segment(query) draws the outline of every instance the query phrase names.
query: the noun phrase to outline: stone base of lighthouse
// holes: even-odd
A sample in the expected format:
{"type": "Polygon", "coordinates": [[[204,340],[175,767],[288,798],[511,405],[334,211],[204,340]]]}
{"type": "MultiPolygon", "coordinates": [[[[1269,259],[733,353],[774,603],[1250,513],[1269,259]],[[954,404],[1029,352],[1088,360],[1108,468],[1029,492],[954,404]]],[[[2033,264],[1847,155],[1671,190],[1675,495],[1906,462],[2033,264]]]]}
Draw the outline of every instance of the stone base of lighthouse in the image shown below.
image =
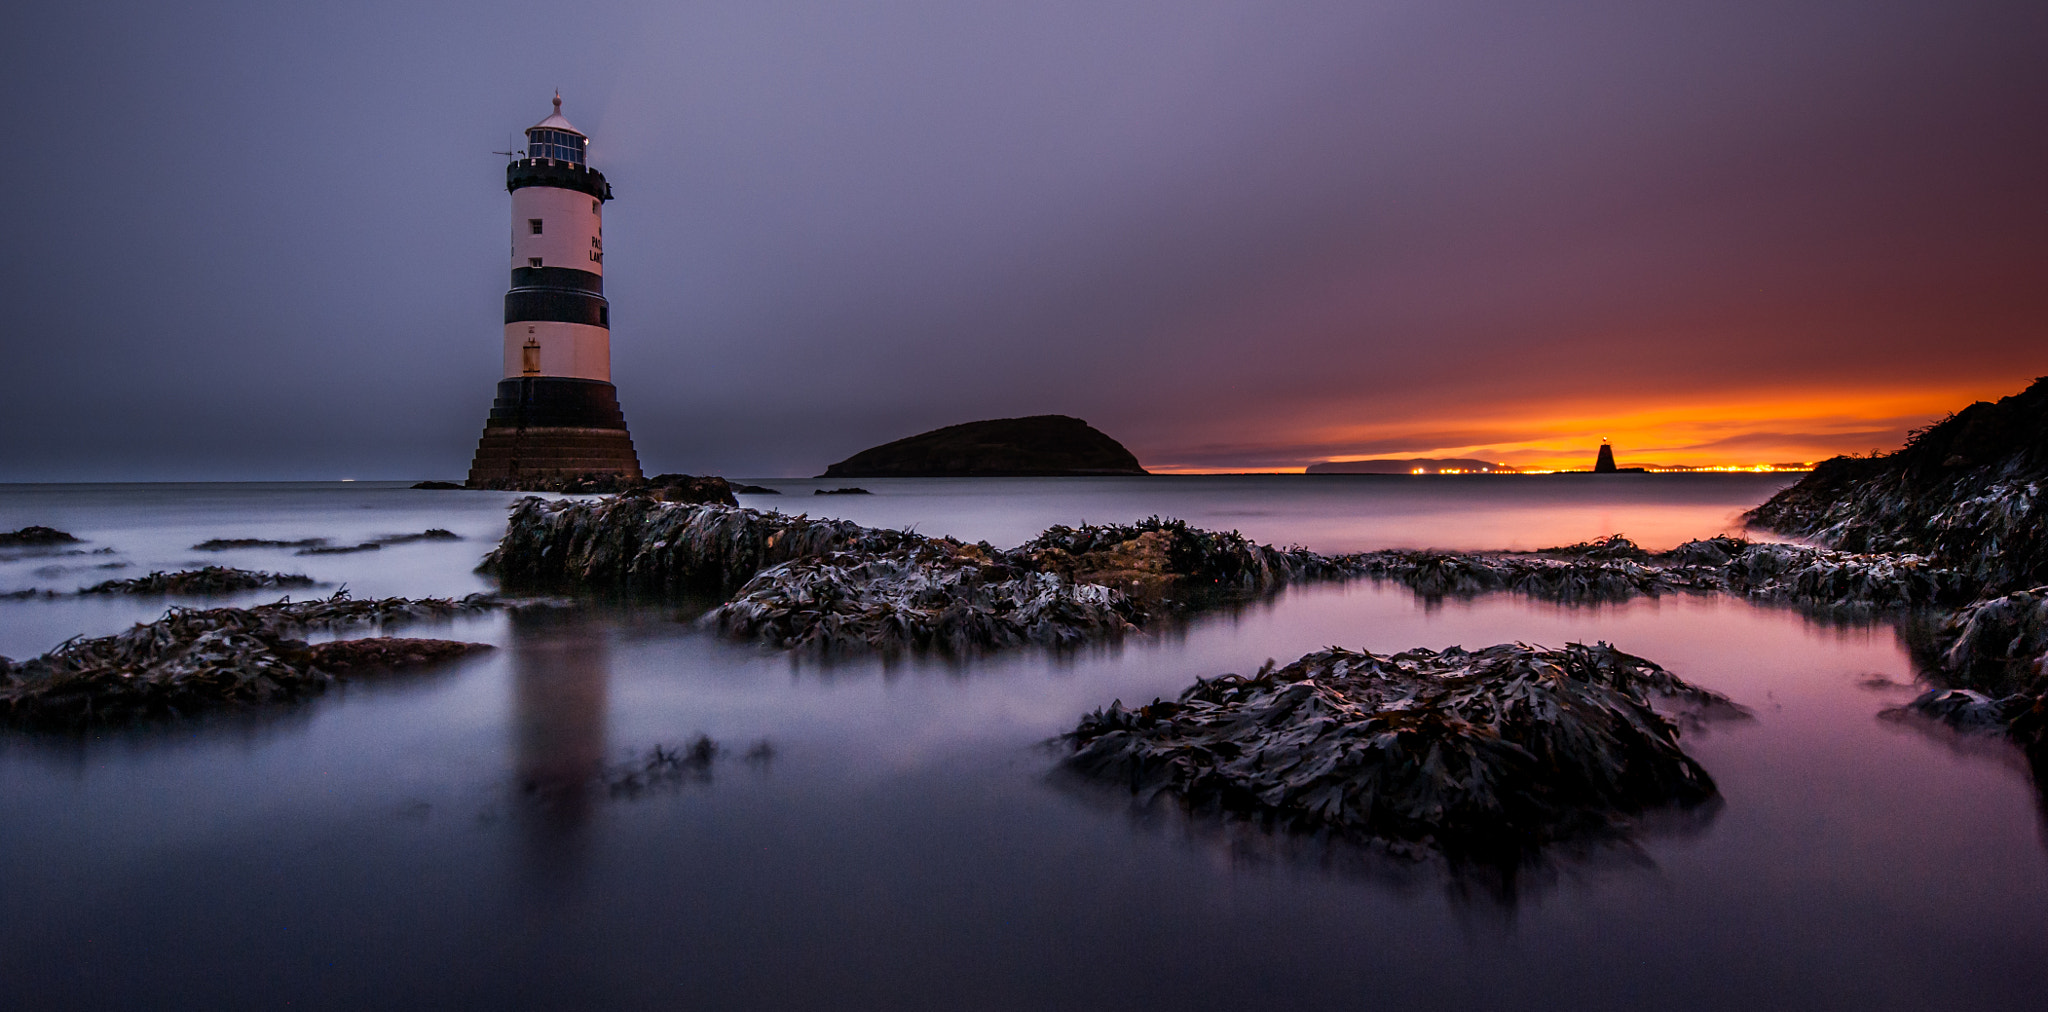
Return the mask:
{"type": "Polygon", "coordinates": [[[518,489],[536,483],[589,476],[613,476],[634,481],[644,478],[613,385],[602,381],[548,377],[527,377],[501,380],[466,483],[468,487],[518,489]]]}

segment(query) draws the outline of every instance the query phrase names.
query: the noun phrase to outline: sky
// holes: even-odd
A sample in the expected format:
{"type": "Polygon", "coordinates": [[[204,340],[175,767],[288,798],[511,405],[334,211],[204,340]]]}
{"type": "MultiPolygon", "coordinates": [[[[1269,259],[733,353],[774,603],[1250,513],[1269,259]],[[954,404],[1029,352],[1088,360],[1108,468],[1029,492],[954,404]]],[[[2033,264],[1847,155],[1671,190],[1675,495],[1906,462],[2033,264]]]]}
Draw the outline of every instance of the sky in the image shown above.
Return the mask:
{"type": "Polygon", "coordinates": [[[163,4],[79,1],[12,12],[0,37],[0,74],[14,142],[0,169],[5,204],[0,481],[461,478],[499,378],[509,210],[501,154],[557,90],[618,197],[605,208],[614,377],[645,470],[759,477],[811,475],[869,445],[976,418],[1062,412],[1088,419],[1157,470],[1289,470],[1329,458],[1476,457],[1526,466],[1587,465],[1604,436],[1625,463],[1753,464],[1895,447],[1910,429],[2048,374],[2048,11],[2040,0],[1603,2],[920,2],[163,4]]]}

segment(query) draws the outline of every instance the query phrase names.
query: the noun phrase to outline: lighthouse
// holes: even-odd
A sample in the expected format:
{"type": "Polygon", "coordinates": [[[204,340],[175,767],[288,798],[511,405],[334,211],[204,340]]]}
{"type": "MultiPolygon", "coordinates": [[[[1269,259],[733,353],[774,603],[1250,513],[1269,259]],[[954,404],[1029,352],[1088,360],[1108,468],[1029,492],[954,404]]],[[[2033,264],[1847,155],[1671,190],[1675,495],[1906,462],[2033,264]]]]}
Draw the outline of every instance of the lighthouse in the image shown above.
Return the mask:
{"type": "Polygon", "coordinates": [[[555,94],[553,114],[527,130],[526,151],[507,165],[506,186],[511,196],[510,287],[504,302],[503,374],[470,470],[469,487],[519,488],[535,482],[591,475],[612,475],[636,480],[643,477],[611,379],[609,306],[603,291],[602,205],[613,197],[605,176],[587,164],[588,137],[562,117],[560,93],[555,94]]]}

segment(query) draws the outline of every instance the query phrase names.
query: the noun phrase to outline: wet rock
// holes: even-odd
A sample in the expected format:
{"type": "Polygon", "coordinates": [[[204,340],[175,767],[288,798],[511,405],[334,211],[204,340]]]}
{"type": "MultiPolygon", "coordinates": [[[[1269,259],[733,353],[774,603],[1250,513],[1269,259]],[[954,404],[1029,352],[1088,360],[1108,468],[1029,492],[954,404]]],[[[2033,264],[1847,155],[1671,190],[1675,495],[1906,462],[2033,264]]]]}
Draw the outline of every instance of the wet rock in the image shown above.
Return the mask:
{"type": "Polygon", "coordinates": [[[45,526],[28,526],[12,532],[0,532],[0,547],[39,547],[75,543],[81,540],[66,532],[45,526]]]}
{"type": "Polygon", "coordinates": [[[1513,851],[1583,834],[1621,831],[1653,807],[1697,805],[1717,795],[1711,776],[1679,747],[1679,725],[1653,707],[1653,699],[1693,714],[1741,711],[1724,697],[1684,682],[1655,664],[1603,644],[1552,649],[1504,643],[1478,651],[1418,649],[1388,656],[1330,648],[1281,668],[1198,681],[1176,699],[1129,710],[1118,701],[1085,717],[1064,739],[1071,751],[1064,764],[1087,776],[1128,787],[1139,796],[1172,795],[1193,809],[1243,813],[1290,829],[1322,829],[1461,854],[1513,851]]]}
{"type": "Polygon", "coordinates": [[[383,546],[376,542],[366,542],[353,545],[308,547],[300,550],[293,554],[301,556],[330,555],[349,554],[381,550],[383,546]]]}
{"type": "Polygon", "coordinates": [[[310,587],[316,582],[302,574],[283,574],[209,566],[201,569],[167,573],[158,571],[139,578],[110,580],[80,590],[79,594],[120,594],[143,595],[179,594],[224,594],[256,589],[310,587]]]}
{"type": "Polygon", "coordinates": [[[749,494],[778,495],[783,494],[780,490],[764,486],[735,482],[730,484],[731,491],[736,494],[749,494]]]}
{"type": "Polygon", "coordinates": [[[434,480],[416,482],[409,488],[417,490],[461,490],[466,487],[460,483],[434,480]]]}
{"type": "Polygon", "coordinates": [[[407,622],[444,618],[497,606],[493,598],[352,600],[343,592],[323,600],[246,608],[170,609],[159,619],[111,636],[68,641],[48,653],[19,663],[0,657],[0,723],[31,728],[69,730],[183,716],[213,709],[284,703],[314,694],[373,659],[386,667],[453,657],[448,647],[387,644],[376,647],[309,646],[301,637],[307,632],[372,626],[388,629],[407,622]]]}
{"type": "Polygon", "coordinates": [[[822,489],[814,490],[814,495],[872,495],[872,491],[858,487],[842,487],[834,489],[822,489]]]}

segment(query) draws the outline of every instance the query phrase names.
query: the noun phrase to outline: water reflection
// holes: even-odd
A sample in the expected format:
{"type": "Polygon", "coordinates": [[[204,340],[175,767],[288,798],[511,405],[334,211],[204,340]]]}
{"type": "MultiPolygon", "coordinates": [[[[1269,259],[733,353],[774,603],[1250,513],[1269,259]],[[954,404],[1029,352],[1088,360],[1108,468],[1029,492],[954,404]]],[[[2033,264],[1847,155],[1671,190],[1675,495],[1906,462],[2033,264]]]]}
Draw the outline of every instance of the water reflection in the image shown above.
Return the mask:
{"type": "Polygon", "coordinates": [[[581,609],[525,608],[511,614],[512,722],[520,820],[525,827],[528,859],[535,874],[552,878],[575,868],[583,854],[587,826],[600,788],[595,777],[606,755],[610,661],[605,628],[581,609]]]}

